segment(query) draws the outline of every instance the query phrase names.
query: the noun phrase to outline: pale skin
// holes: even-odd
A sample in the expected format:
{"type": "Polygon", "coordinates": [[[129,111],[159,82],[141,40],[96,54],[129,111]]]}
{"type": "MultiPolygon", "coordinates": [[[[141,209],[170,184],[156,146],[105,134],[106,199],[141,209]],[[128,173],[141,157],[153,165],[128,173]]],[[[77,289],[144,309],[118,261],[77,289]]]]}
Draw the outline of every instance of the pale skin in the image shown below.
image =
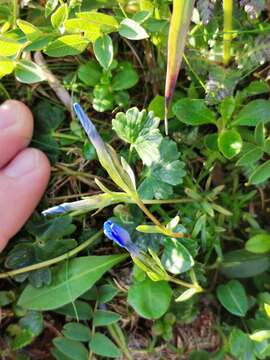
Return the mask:
{"type": "Polygon", "coordinates": [[[0,251],[2,251],[9,240],[20,230],[32,213],[40,200],[45,190],[49,180],[50,174],[50,165],[46,156],[40,151],[29,146],[33,132],[33,116],[27,106],[20,102],[15,100],[9,100],[0,105],[0,251]]]}

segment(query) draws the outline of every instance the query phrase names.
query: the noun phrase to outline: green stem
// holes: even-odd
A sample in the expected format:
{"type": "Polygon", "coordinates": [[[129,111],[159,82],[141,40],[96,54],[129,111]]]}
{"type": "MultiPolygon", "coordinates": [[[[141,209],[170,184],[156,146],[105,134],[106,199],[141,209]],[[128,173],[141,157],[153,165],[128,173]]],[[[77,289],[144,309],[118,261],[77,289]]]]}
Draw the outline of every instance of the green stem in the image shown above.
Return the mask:
{"type": "Polygon", "coordinates": [[[12,3],[13,10],[12,19],[12,24],[15,29],[16,27],[16,23],[18,15],[19,10],[18,7],[18,0],[13,0],[12,3]]]}
{"type": "Polygon", "coordinates": [[[189,288],[195,288],[199,290],[201,292],[204,290],[197,284],[188,283],[179,279],[171,277],[169,277],[169,281],[184,287],[189,288]]]}
{"type": "Polygon", "coordinates": [[[233,0],[223,0],[224,20],[224,32],[223,39],[224,43],[223,54],[223,60],[225,67],[229,64],[231,56],[231,50],[232,30],[232,25],[233,5],[233,0]]]}
{"type": "Polygon", "coordinates": [[[184,198],[180,199],[173,199],[155,200],[143,200],[141,201],[145,204],[172,204],[185,203],[194,202],[194,200],[192,199],[187,198],[184,198]]]}
{"type": "Polygon", "coordinates": [[[109,332],[112,337],[121,350],[127,360],[133,360],[133,359],[128,349],[124,337],[123,339],[123,334],[121,329],[119,325],[117,324],[113,324],[107,326],[109,332]]]}
{"type": "Polygon", "coordinates": [[[185,62],[189,68],[191,72],[195,77],[204,90],[205,92],[206,90],[206,86],[204,84],[202,80],[199,76],[195,71],[194,69],[185,55],[186,54],[183,54],[183,58],[185,62]]]}
{"type": "Polygon", "coordinates": [[[174,233],[168,229],[163,226],[159,221],[146,207],[143,202],[140,198],[135,198],[133,199],[135,202],[140,208],[155,225],[160,228],[161,232],[166,235],[170,237],[178,238],[182,238],[184,236],[183,233],[174,233]]]}
{"type": "Polygon", "coordinates": [[[36,270],[47,267],[54,264],[58,263],[71,257],[72,257],[86,248],[99,238],[102,234],[101,230],[84,242],[77,247],[68,252],[64,254],[49,260],[28,266],[19,269],[13,270],[8,272],[0,273],[0,279],[6,278],[18,275],[24,273],[36,270]]]}

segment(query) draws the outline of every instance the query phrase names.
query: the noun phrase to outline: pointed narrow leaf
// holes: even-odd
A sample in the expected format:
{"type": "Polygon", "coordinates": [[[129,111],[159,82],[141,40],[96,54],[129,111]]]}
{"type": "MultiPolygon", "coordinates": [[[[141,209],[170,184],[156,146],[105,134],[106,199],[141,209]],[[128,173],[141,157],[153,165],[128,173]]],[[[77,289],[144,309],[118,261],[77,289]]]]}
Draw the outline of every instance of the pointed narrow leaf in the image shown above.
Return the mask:
{"type": "Polygon", "coordinates": [[[173,94],[181,64],[188,30],[191,19],[194,6],[194,0],[173,0],[173,10],[170,27],[169,33],[168,44],[167,67],[166,81],[165,94],[165,127],[166,133],[168,132],[167,117],[168,111],[173,94]]]}
{"type": "Polygon", "coordinates": [[[55,28],[59,28],[64,22],[67,19],[68,15],[68,8],[67,4],[63,4],[52,14],[51,19],[52,26],[55,28]]]}
{"type": "Polygon", "coordinates": [[[249,179],[249,182],[254,185],[257,185],[267,180],[270,176],[270,160],[269,160],[257,167],[251,175],[249,179]]]}
{"type": "Polygon", "coordinates": [[[73,301],[94,285],[96,281],[98,281],[106,271],[126,258],[126,255],[113,255],[109,256],[95,256],[79,257],[62,264],[54,269],[52,284],[38,289],[28,285],[24,290],[19,299],[18,304],[26,308],[36,310],[50,310],[58,308],[73,301]]]}

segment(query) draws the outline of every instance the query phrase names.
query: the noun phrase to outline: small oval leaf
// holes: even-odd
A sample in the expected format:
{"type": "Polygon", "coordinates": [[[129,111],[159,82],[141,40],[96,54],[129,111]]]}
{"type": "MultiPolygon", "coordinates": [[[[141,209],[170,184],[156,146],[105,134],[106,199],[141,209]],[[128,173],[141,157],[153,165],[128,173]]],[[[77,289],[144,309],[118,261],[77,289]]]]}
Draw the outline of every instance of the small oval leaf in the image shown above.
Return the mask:
{"type": "Polygon", "coordinates": [[[230,280],[227,284],[223,285],[219,285],[217,289],[217,296],[222,305],[231,313],[234,315],[244,317],[248,309],[248,302],[244,287],[242,285],[239,281],[235,280],[230,280]]]}

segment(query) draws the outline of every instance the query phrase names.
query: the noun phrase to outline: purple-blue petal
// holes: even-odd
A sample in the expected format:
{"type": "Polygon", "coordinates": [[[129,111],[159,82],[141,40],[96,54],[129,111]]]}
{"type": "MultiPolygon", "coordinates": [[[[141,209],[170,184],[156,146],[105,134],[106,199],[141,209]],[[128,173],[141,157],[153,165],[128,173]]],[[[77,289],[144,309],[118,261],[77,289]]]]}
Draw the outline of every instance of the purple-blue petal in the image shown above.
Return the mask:
{"type": "Polygon", "coordinates": [[[100,151],[105,145],[102,139],[96,129],[96,128],[92,122],[88,117],[84,111],[79,103],[73,103],[73,108],[85,131],[97,151],[100,151]]]}
{"type": "Polygon", "coordinates": [[[119,246],[124,248],[128,251],[129,251],[131,255],[136,256],[138,255],[139,251],[138,247],[132,242],[129,234],[128,231],[123,228],[117,224],[113,223],[110,219],[104,223],[104,232],[107,237],[111,240],[118,244],[119,246]]]}

